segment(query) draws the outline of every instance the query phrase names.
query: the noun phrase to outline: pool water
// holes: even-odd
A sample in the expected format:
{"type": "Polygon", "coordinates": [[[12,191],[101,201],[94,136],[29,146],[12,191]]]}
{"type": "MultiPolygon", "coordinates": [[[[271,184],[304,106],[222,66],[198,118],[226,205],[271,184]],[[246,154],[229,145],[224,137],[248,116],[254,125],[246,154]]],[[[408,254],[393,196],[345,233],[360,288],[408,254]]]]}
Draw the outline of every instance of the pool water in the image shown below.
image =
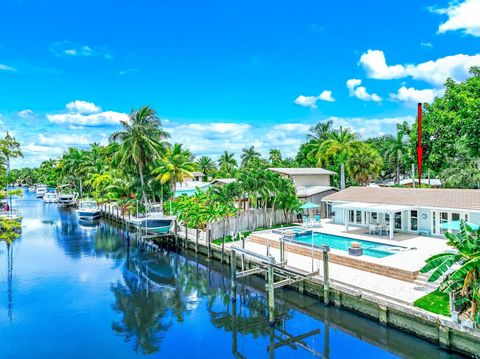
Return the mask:
{"type": "MultiPolygon", "coordinates": [[[[330,248],[336,249],[348,252],[348,250],[352,242],[356,242],[360,243],[363,250],[363,255],[378,258],[383,258],[397,253],[405,247],[395,246],[350,238],[321,233],[315,233],[313,237],[313,242],[314,246],[320,246],[325,244],[330,246],[330,248]]],[[[312,235],[294,236],[293,241],[311,245],[312,243],[312,235]]]]}
{"type": "Polygon", "coordinates": [[[17,206],[24,216],[22,236],[10,247],[0,242],[0,359],[64,358],[73,359],[96,358],[135,359],[142,358],[321,358],[458,358],[433,344],[332,306],[325,307],[319,300],[305,296],[291,290],[275,290],[277,321],[273,327],[268,324],[268,302],[265,295],[263,278],[249,277],[239,280],[237,301],[233,304],[229,297],[230,283],[229,267],[190,252],[179,253],[171,248],[154,254],[143,252],[121,227],[102,221],[82,223],[76,219],[74,210],[46,203],[27,193],[17,206]]]}

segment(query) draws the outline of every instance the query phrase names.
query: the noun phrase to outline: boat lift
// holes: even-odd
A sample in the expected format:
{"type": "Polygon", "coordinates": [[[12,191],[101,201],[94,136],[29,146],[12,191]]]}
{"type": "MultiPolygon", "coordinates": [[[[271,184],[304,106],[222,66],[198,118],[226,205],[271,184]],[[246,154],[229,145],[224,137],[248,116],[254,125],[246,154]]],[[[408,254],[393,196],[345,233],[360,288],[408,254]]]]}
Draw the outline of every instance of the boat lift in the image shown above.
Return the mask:
{"type": "MultiPolygon", "coordinates": [[[[265,287],[267,292],[268,300],[269,321],[272,326],[275,322],[275,301],[274,294],[276,289],[299,282],[304,281],[319,274],[319,270],[308,272],[287,266],[287,261],[276,263],[275,258],[271,255],[262,255],[257,253],[240,247],[230,246],[231,254],[231,258],[230,262],[231,268],[231,299],[235,303],[237,291],[236,282],[237,278],[242,278],[253,274],[266,273],[266,283],[265,287]],[[243,267],[243,258],[245,256],[256,261],[256,265],[253,268],[245,270],[243,267]],[[237,272],[237,253],[242,254],[242,271],[237,272]],[[275,282],[275,277],[280,277],[281,279],[275,282]]],[[[282,254],[280,258],[285,258],[282,254]]]]}

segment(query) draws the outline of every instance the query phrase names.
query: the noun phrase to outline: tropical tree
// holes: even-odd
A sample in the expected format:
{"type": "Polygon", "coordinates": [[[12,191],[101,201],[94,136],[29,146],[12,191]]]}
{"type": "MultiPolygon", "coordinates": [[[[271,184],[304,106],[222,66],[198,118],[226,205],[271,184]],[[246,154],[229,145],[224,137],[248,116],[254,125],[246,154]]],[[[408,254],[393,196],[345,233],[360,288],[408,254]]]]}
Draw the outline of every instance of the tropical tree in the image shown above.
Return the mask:
{"type": "Polygon", "coordinates": [[[60,172],[61,181],[65,181],[77,183],[78,180],[78,187],[80,195],[82,195],[83,189],[83,182],[86,168],[85,164],[87,160],[86,158],[87,156],[85,151],[78,150],[77,148],[70,147],[67,152],[63,155],[58,164],[58,168],[60,172]]]}
{"type": "Polygon", "coordinates": [[[370,183],[373,179],[377,178],[383,166],[383,161],[378,152],[369,145],[362,142],[357,148],[357,150],[348,157],[346,164],[348,175],[355,181],[364,185],[370,183]]]}
{"type": "Polygon", "coordinates": [[[252,160],[257,159],[260,157],[260,153],[256,151],[254,146],[253,145],[248,148],[246,148],[242,149],[241,160],[241,165],[244,167],[249,164],[252,160]]]}
{"type": "Polygon", "coordinates": [[[223,176],[228,177],[234,176],[237,165],[237,161],[234,154],[225,150],[220,156],[218,162],[220,170],[223,176]]]}
{"type": "Polygon", "coordinates": [[[179,181],[184,183],[185,179],[193,177],[192,171],[195,169],[195,164],[192,160],[192,153],[188,150],[183,150],[182,145],[177,143],[176,143],[171,147],[167,147],[164,153],[161,157],[152,173],[156,175],[156,179],[162,184],[169,182],[172,193],[175,194],[176,189],[176,185],[179,181]]]}
{"type": "Polygon", "coordinates": [[[321,142],[326,140],[329,136],[333,129],[333,122],[334,121],[331,120],[324,122],[319,122],[315,125],[310,128],[309,130],[309,134],[307,134],[307,140],[312,141],[319,141],[321,142]]]}
{"type": "Polygon", "coordinates": [[[349,129],[343,129],[341,126],[339,129],[329,133],[328,138],[322,142],[316,141],[309,145],[309,157],[316,159],[318,166],[326,166],[333,163],[337,160],[340,162],[340,170],[341,174],[340,185],[341,189],[345,189],[345,164],[349,157],[358,150],[362,143],[358,140],[358,136],[349,129]]]}
{"type": "Polygon", "coordinates": [[[131,112],[128,121],[121,120],[122,130],[113,133],[110,137],[110,142],[117,142],[120,144],[118,153],[116,155],[116,159],[119,165],[137,169],[141,184],[142,196],[142,200],[147,204],[147,198],[145,188],[144,172],[147,167],[147,162],[160,157],[166,146],[165,141],[170,135],[162,128],[162,124],[155,111],[148,106],[144,106],[139,109],[131,112]]]}
{"type": "Polygon", "coordinates": [[[426,264],[421,270],[422,273],[432,272],[428,280],[434,282],[444,276],[439,288],[440,291],[446,293],[459,293],[461,297],[455,304],[466,306],[469,318],[480,325],[480,317],[479,313],[480,307],[480,229],[474,231],[466,222],[461,221],[459,234],[444,233],[447,239],[447,244],[456,250],[442,253],[433,256],[426,260],[426,264]]]}
{"type": "Polygon", "coordinates": [[[270,149],[269,154],[269,161],[275,166],[281,163],[282,162],[282,158],[281,151],[278,149],[270,149]]]}
{"type": "Polygon", "coordinates": [[[408,150],[408,138],[406,138],[408,127],[407,122],[402,124],[397,124],[397,132],[395,137],[392,137],[392,140],[387,142],[384,151],[385,156],[386,160],[394,163],[396,168],[395,175],[395,182],[398,186],[400,183],[400,172],[406,155],[408,150]]]}
{"type": "Polygon", "coordinates": [[[206,156],[202,156],[197,159],[196,163],[199,170],[205,174],[206,178],[207,182],[209,178],[216,171],[216,167],[215,163],[210,157],[206,156]]]}

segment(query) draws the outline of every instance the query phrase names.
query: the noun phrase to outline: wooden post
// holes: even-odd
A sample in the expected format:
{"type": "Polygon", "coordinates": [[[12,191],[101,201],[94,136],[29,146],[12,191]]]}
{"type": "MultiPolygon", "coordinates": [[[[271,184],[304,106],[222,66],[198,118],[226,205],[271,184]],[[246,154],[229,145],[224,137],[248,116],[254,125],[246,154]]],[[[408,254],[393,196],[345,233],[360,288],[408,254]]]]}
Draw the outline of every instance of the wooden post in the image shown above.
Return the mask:
{"type": "Polygon", "coordinates": [[[324,277],[323,290],[324,304],[328,306],[330,301],[329,298],[329,272],[328,253],[330,249],[328,245],[323,245],[321,246],[323,257],[323,279],[324,277]]]}
{"type": "Polygon", "coordinates": [[[175,243],[175,245],[178,249],[178,228],[177,219],[175,219],[174,226],[175,243]]]}
{"type": "Polygon", "coordinates": [[[185,223],[185,237],[184,248],[187,248],[188,246],[188,225],[189,224],[185,223]]]}
{"type": "Polygon", "coordinates": [[[273,325],[275,321],[275,314],[274,312],[275,308],[274,287],[274,270],[272,260],[268,265],[267,283],[268,289],[268,304],[269,318],[269,322],[272,326],[273,325]]]}
{"type": "Polygon", "coordinates": [[[236,254],[235,250],[231,247],[231,257],[230,261],[231,273],[231,298],[234,303],[236,300],[236,273],[237,269],[236,262],[236,254]]]}
{"type": "Polygon", "coordinates": [[[209,260],[211,256],[211,225],[209,224],[207,224],[207,237],[208,251],[208,255],[207,256],[209,260]]]}
{"type": "Polygon", "coordinates": [[[196,239],[195,252],[198,253],[198,249],[199,233],[199,229],[197,225],[196,230],[196,239]]]}
{"type": "Polygon", "coordinates": [[[280,262],[283,263],[284,263],[285,259],[285,250],[284,235],[282,230],[282,234],[280,240],[280,262]]]}

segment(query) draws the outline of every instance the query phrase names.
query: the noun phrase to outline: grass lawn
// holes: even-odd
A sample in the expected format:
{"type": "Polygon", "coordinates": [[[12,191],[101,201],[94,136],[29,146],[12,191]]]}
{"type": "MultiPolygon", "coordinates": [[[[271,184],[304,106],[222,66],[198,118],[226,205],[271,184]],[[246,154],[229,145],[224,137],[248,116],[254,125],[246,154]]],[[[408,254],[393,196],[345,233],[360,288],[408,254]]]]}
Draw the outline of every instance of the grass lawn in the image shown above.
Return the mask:
{"type": "Polygon", "coordinates": [[[450,311],[449,298],[448,294],[440,292],[436,289],[435,291],[425,296],[420,298],[414,302],[414,306],[421,308],[430,312],[446,316],[450,316],[450,311]]]}

